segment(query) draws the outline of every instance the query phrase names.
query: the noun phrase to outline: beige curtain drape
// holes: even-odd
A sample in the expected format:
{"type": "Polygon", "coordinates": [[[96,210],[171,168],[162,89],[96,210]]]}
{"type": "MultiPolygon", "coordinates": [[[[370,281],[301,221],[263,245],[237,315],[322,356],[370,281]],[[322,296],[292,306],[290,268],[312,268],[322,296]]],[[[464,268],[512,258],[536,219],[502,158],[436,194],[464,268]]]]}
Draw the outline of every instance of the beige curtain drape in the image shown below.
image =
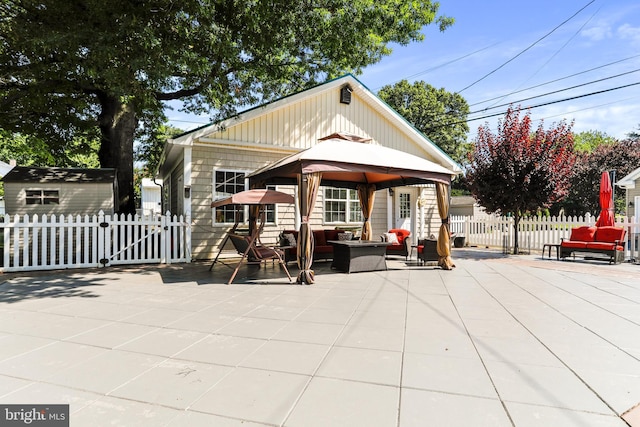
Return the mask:
{"type": "Polygon", "coordinates": [[[299,197],[301,220],[301,224],[298,236],[297,249],[297,260],[300,271],[296,282],[310,284],[314,283],[314,271],[311,269],[313,261],[313,253],[314,247],[313,234],[310,227],[309,220],[313,210],[319,189],[322,176],[320,172],[306,174],[300,174],[298,177],[298,185],[299,197]]]}
{"type": "Polygon", "coordinates": [[[361,208],[364,218],[364,222],[362,227],[361,240],[371,240],[372,234],[372,228],[370,220],[374,204],[376,187],[375,184],[358,184],[357,190],[361,208]]]}
{"type": "Polygon", "coordinates": [[[439,230],[439,234],[437,242],[438,264],[443,270],[450,270],[455,267],[455,265],[451,257],[451,251],[449,221],[449,195],[448,186],[440,182],[436,183],[437,199],[438,212],[442,223],[439,230]]]}

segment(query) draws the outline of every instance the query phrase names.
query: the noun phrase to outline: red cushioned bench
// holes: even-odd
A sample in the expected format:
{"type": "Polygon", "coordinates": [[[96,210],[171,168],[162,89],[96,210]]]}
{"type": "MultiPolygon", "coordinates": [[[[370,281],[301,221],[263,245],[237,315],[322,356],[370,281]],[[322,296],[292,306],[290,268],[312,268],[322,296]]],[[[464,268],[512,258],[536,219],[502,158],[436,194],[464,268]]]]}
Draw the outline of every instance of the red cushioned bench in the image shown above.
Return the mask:
{"type": "Polygon", "coordinates": [[[597,227],[581,226],[583,227],[572,228],[569,240],[562,239],[560,247],[560,258],[565,258],[572,255],[575,257],[575,253],[580,253],[586,256],[593,254],[599,254],[607,256],[606,260],[614,264],[624,261],[625,236],[626,230],[622,227],[607,226],[597,227]]]}

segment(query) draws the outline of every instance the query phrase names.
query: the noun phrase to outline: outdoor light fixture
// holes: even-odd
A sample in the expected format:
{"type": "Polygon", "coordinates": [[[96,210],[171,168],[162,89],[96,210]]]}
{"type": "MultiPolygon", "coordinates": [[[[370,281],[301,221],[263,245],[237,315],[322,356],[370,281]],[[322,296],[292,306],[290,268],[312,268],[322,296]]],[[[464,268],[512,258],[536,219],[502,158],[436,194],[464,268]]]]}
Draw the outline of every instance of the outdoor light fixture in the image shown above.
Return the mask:
{"type": "Polygon", "coordinates": [[[340,103],[346,104],[350,104],[351,102],[351,95],[353,91],[349,85],[344,85],[340,90],[340,103]]]}
{"type": "Polygon", "coordinates": [[[187,200],[188,199],[190,198],[191,188],[190,186],[185,186],[184,189],[184,196],[187,200]]]}

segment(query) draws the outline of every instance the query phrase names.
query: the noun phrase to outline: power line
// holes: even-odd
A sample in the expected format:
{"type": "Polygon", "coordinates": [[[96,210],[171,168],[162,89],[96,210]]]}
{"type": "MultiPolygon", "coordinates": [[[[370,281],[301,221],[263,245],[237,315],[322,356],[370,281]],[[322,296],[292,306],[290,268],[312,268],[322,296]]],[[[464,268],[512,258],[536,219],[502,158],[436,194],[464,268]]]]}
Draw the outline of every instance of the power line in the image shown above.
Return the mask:
{"type": "MultiPolygon", "coordinates": [[[[475,54],[483,51],[495,46],[500,43],[494,43],[494,44],[487,46],[477,50],[454,59],[435,66],[419,72],[414,74],[392,82],[388,84],[389,85],[394,84],[402,80],[409,80],[446,66],[450,65],[475,54]]],[[[387,85],[385,85],[373,89],[376,91],[387,85]]]]}
{"type": "MultiPolygon", "coordinates": [[[[633,86],[640,85],[640,82],[637,82],[628,84],[598,91],[588,93],[566,98],[524,107],[521,109],[532,109],[559,103],[587,97],[600,94],[622,89],[633,86]]],[[[450,122],[433,126],[424,130],[424,132],[437,128],[456,125],[499,116],[506,114],[506,110],[498,113],[494,113],[487,115],[465,120],[450,122]]]]}
{"type": "Polygon", "coordinates": [[[640,69],[636,69],[634,70],[612,76],[607,77],[588,82],[573,86],[538,95],[507,103],[498,105],[491,106],[484,109],[471,112],[468,113],[469,115],[478,113],[501,107],[508,105],[521,103],[521,102],[543,97],[554,94],[597,83],[629,74],[635,73],[640,71],[640,69]]]}
{"type": "Polygon", "coordinates": [[[540,38],[523,50],[516,55],[505,62],[495,69],[485,75],[479,79],[470,84],[457,93],[461,93],[467,89],[473,86],[486,78],[499,70],[511,62],[543,40],[572,19],[588,6],[592,4],[596,0],[592,0],[589,2],[570,17],[558,25],[550,31],[540,38]]]}
{"type": "Polygon", "coordinates": [[[512,92],[506,95],[502,95],[482,101],[471,104],[469,106],[473,106],[485,103],[508,96],[526,91],[550,84],[593,71],[613,65],[626,61],[640,57],[640,54],[612,62],[576,73],[536,85],[527,88],[512,92]]]}
{"type": "MultiPolygon", "coordinates": [[[[536,75],[554,59],[585,27],[598,13],[602,7],[601,7],[595,11],[574,33],[559,49],[555,51],[547,61],[543,64],[532,74],[523,82],[515,89],[517,90],[528,81],[532,79],[536,75]]],[[[513,92],[504,95],[498,102],[505,98],[515,93],[513,92]]]]}

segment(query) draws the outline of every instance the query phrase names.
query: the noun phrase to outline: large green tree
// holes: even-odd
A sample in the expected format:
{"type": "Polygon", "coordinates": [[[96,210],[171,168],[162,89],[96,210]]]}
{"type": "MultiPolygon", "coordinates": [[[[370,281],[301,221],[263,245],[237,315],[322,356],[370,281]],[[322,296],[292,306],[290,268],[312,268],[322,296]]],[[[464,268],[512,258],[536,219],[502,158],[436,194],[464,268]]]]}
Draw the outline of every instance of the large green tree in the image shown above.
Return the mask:
{"type": "Polygon", "coordinates": [[[578,133],[574,135],[574,148],[576,153],[588,153],[593,151],[601,145],[612,145],[618,142],[614,137],[610,136],[605,132],[594,130],[589,130],[578,133]]]}
{"type": "Polygon", "coordinates": [[[99,145],[98,139],[74,138],[65,145],[64,150],[60,150],[56,147],[50,145],[38,137],[0,130],[0,160],[7,163],[14,159],[19,166],[29,166],[44,167],[48,166],[65,167],[94,168],[99,167],[97,152],[99,145]]]}
{"type": "Polygon", "coordinates": [[[514,253],[518,254],[519,249],[518,234],[519,221],[524,214],[543,208],[548,208],[553,203],[563,198],[568,193],[574,162],[572,126],[563,121],[545,130],[542,121],[536,130],[532,132],[530,112],[521,117],[520,109],[509,108],[504,119],[499,121],[497,134],[493,133],[487,123],[479,128],[467,175],[468,185],[473,195],[489,213],[510,214],[514,219],[514,253]]]}
{"type": "Polygon", "coordinates": [[[371,0],[257,0],[151,0],[147,1],[115,0],[5,0],[0,7],[0,128],[38,136],[52,145],[63,145],[74,137],[98,128],[101,135],[100,166],[118,168],[122,211],[133,212],[133,142],[137,132],[145,129],[141,122],[156,123],[163,114],[166,101],[182,99],[187,110],[194,113],[211,112],[222,117],[243,107],[269,100],[346,72],[356,73],[390,53],[389,42],[404,44],[425,38],[421,32],[425,25],[436,23],[443,31],[453,20],[437,15],[439,3],[427,1],[371,0]]]}
{"type": "Polygon", "coordinates": [[[467,136],[469,129],[467,122],[469,107],[467,101],[460,95],[456,93],[451,93],[442,88],[438,89],[422,81],[417,81],[412,84],[405,79],[395,84],[384,86],[378,93],[379,97],[393,108],[418,130],[424,134],[457,162],[464,163],[468,149],[467,136]]]}

